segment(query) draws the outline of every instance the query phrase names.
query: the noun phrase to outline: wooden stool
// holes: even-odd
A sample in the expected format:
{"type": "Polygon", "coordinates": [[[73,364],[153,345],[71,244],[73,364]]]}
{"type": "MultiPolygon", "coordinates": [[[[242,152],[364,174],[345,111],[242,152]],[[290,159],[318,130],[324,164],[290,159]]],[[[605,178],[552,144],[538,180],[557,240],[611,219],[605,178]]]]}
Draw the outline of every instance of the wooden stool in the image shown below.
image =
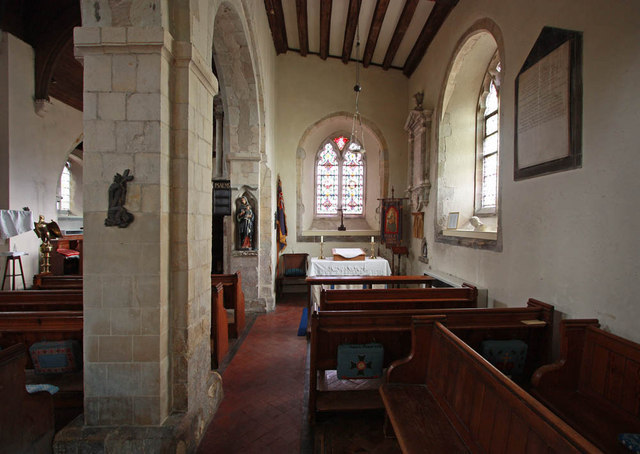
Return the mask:
{"type": "Polygon", "coordinates": [[[23,267],[21,259],[21,256],[29,254],[26,252],[21,252],[9,251],[7,252],[0,252],[0,256],[6,256],[6,260],[5,267],[1,289],[4,290],[5,282],[8,276],[12,278],[11,283],[11,290],[15,290],[16,276],[20,276],[22,280],[24,290],[26,287],[23,271],[23,267]],[[16,260],[18,261],[20,266],[20,271],[18,275],[16,272],[16,260]],[[11,261],[12,263],[12,273],[9,273],[9,267],[11,261]]]}

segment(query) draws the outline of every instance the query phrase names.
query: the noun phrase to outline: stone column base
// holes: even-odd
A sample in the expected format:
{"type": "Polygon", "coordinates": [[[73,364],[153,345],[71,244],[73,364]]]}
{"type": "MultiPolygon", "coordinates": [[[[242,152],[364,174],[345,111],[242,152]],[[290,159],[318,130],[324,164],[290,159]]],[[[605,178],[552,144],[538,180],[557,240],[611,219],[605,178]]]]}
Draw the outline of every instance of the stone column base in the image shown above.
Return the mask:
{"type": "Polygon", "coordinates": [[[56,434],[53,445],[53,452],[57,454],[72,454],[81,453],[85,454],[162,453],[172,453],[183,454],[195,452],[202,437],[222,399],[222,384],[220,375],[214,372],[208,384],[209,396],[212,400],[212,411],[207,415],[200,413],[179,413],[170,415],[161,426],[85,426],[83,414],[78,417],[56,434]]]}

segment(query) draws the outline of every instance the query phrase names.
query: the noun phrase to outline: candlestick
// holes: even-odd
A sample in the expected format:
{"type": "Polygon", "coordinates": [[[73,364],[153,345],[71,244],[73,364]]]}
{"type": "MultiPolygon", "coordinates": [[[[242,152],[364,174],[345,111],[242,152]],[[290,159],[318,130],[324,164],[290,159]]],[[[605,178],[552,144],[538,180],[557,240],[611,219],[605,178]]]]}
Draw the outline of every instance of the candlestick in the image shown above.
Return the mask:
{"type": "Polygon", "coordinates": [[[375,243],[373,235],[371,238],[371,254],[369,258],[371,259],[375,259],[376,258],[375,251],[375,243]]]}
{"type": "Polygon", "coordinates": [[[321,236],[320,251],[319,259],[321,259],[321,260],[325,258],[323,254],[323,236],[321,236]]]}

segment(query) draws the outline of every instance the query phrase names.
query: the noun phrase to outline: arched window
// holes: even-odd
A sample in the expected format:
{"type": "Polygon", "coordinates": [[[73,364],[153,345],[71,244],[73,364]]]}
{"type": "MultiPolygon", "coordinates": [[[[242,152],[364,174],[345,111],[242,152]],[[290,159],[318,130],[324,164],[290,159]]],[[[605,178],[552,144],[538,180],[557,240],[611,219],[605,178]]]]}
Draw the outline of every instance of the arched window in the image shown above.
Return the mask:
{"type": "Polygon", "coordinates": [[[59,211],[66,212],[70,211],[71,187],[71,177],[69,167],[69,163],[66,163],[62,171],[60,179],[60,190],[59,211]]]}
{"type": "Polygon", "coordinates": [[[477,124],[478,136],[476,158],[476,191],[475,214],[484,215],[497,213],[499,146],[499,92],[501,67],[497,51],[490,63],[484,78],[480,93],[478,104],[478,119],[477,124]]]}
{"type": "Polygon", "coordinates": [[[315,215],[336,215],[341,208],[345,215],[364,215],[364,198],[365,166],[363,156],[360,151],[361,147],[358,143],[350,141],[347,137],[340,135],[327,140],[317,153],[315,169],[316,193],[315,215]]]}
{"type": "Polygon", "coordinates": [[[500,188],[499,179],[500,87],[501,63],[498,43],[492,34],[484,28],[470,30],[460,42],[450,62],[438,117],[438,148],[436,225],[438,229],[436,241],[497,251],[501,246],[499,242],[500,218],[499,214],[500,188]],[[447,222],[451,213],[458,213],[459,223],[457,228],[450,228],[447,222]]]}

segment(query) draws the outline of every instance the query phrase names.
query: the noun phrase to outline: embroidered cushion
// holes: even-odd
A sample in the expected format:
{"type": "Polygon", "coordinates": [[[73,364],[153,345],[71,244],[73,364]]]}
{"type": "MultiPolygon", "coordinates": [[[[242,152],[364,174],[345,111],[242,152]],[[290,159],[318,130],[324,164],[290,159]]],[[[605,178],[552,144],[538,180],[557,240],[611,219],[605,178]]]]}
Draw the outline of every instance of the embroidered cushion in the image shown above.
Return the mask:
{"type": "Polygon", "coordinates": [[[487,340],[482,342],[481,347],[481,355],[491,363],[495,367],[502,372],[508,377],[516,381],[522,378],[527,354],[527,344],[521,340],[487,340]]]}
{"type": "Polygon", "coordinates": [[[369,344],[344,344],[338,346],[337,373],[339,379],[376,378],[380,378],[382,374],[384,351],[383,345],[378,343],[371,343],[369,344]]]}
{"type": "Polygon", "coordinates": [[[45,391],[49,392],[52,395],[59,391],[59,389],[57,386],[49,384],[25,384],[27,392],[31,394],[36,392],[45,391]]]}
{"type": "Polygon", "coordinates": [[[627,448],[632,452],[639,454],[640,452],[640,434],[634,433],[622,433],[618,435],[619,441],[627,448]]]}
{"type": "Polygon", "coordinates": [[[78,341],[72,340],[64,341],[36,342],[29,349],[30,354],[34,367],[35,373],[40,374],[49,374],[64,373],[79,370],[82,366],[82,360],[81,349],[78,341]]]}
{"type": "Polygon", "coordinates": [[[306,270],[303,268],[291,268],[284,271],[284,275],[288,277],[302,277],[306,276],[306,270]]]}

